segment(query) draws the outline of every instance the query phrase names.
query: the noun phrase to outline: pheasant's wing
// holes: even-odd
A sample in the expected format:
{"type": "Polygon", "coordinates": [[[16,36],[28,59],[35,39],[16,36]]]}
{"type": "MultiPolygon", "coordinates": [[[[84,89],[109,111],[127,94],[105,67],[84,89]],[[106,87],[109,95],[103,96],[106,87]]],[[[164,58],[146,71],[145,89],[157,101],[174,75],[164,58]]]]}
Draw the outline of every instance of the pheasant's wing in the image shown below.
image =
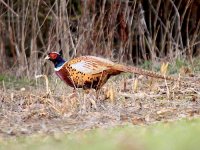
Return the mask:
{"type": "Polygon", "coordinates": [[[101,58],[93,56],[83,56],[78,59],[80,60],[76,62],[71,64],[72,69],[74,69],[83,73],[88,74],[95,74],[100,73],[106,70],[111,69],[109,68],[115,64],[111,61],[101,58]]]}

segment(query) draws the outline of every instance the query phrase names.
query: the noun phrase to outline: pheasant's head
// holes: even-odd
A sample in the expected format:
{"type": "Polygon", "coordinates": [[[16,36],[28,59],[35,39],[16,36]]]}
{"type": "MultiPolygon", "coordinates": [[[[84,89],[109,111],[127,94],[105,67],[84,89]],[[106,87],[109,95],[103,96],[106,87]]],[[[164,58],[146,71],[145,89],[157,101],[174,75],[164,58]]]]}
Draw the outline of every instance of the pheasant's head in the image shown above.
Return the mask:
{"type": "Polygon", "coordinates": [[[48,55],[44,58],[47,60],[49,60],[53,62],[56,69],[57,68],[61,66],[65,63],[65,61],[62,56],[63,55],[62,50],[58,53],[59,52],[52,52],[48,53],[48,55]]]}

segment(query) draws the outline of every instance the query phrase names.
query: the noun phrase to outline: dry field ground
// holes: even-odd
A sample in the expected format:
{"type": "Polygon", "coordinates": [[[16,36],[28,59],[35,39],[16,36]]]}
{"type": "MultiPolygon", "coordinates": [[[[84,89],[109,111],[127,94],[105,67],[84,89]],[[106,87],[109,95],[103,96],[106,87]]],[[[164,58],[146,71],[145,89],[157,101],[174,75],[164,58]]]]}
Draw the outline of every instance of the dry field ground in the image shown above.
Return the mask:
{"type": "Polygon", "coordinates": [[[50,134],[55,133],[64,133],[73,132],[81,130],[88,130],[96,128],[105,128],[115,126],[119,126],[127,124],[142,125],[146,125],[161,121],[167,122],[184,118],[192,118],[200,116],[200,92],[198,76],[183,78],[187,81],[190,81],[191,85],[179,85],[170,81],[166,81],[139,76],[137,87],[132,76],[125,74],[110,79],[99,94],[98,99],[96,98],[94,90],[88,94],[84,94],[82,90],[78,90],[75,94],[72,89],[64,84],[54,76],[50,77],[49,84],[50,93],[46,95],[46,88],[45,81],[41,78],[33,81],[22,83],[7,80],[6,82],[2,81],[0,88],[0,137],[8,137],[26,135],[30,135],[40,133],[50,134]]]}

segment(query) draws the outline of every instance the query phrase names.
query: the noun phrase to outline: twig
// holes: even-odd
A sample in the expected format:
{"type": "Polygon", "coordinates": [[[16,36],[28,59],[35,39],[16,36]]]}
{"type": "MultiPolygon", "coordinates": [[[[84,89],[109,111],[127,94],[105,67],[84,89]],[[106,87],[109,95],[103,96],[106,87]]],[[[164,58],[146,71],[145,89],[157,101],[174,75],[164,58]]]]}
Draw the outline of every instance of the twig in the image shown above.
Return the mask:
{"type": "Polygon", "coordinates": [[[35,76],[36,80],[38,78],[44,77],[45,78],[46,88],[46,93],[51,95],[51,90],[49,88],[49,84],[48,77],[45,75],[37,75],[35,76]]]}
{"type": "Polygon", "coordinates": [[[0,2],[6,6],[16,17],[19,17],[19,15],[7,4],[2,0],[0,0],[0,2]]]}

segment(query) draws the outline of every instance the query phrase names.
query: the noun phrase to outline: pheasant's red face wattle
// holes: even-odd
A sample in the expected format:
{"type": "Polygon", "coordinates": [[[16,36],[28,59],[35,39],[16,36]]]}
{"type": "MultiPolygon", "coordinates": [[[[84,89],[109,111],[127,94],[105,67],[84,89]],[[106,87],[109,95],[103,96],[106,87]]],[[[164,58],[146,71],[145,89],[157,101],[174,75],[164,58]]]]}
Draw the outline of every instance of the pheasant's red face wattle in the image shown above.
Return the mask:
{"type": "Polygon", "coordinates": [[[50,59],[55,60],[58,56],[58,54],[56,53],[49,53],[49,55],[50,59]]]}

